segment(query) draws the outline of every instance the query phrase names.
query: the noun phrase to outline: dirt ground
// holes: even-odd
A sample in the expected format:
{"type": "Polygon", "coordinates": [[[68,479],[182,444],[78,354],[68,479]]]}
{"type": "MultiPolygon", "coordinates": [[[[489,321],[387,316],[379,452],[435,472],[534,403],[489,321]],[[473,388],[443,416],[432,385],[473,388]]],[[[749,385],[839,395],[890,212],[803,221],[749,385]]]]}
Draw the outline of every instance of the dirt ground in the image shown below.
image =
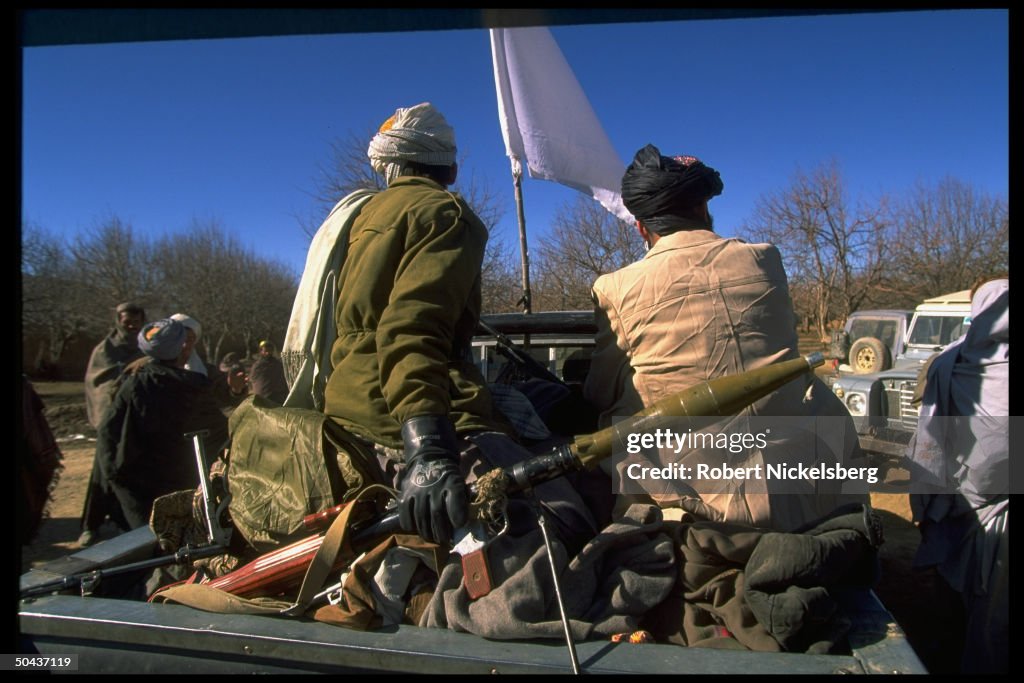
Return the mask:
{"type": "MultiPolygon", "coordinates": [[[[885,542],[880,551],[881,577],[875,591],[906,633],[911,644],[929,671],[938,673],[954,671],[952,651],[948,644],[950,634],[949,615],[940,613],[931,597],[937,586],[936,575],[912,570],[911,562],[919,540],[918,532],[911,522],[908,495],[901,491],[900,471],[891,473],[887,492],[872,494],[872,503],[883,521],[885,542]]],[[[85,419],[82,383],[38,382],[33,384],[44,402],[47,419],[61,446],[64,467],[49,507],[49,513],[32,544],[22,547],[22,567],[24,571],[77,550],[76,541],[80,531],[79,523],[86,486],[92,466],[95,433],[85,419]]],[[[113,536],[115,530],[109,524],[101,530],[101,539],[113,536]]]]}

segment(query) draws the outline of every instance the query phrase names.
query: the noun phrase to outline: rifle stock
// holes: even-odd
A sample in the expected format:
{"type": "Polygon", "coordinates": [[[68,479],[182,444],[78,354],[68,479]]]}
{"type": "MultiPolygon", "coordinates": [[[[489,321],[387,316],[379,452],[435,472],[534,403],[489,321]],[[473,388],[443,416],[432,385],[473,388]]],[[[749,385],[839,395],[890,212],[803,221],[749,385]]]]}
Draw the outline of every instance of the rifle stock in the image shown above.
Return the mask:
{"type": "MultiPolygon", "coordinates": [[[[666,397],[630,418],[592,434],[579,436],[570,444],[555,447],[552,451],[533,457],[502,470],[508,492],[513,493],[576,470],[591,468],[614,452],[617,446],[624,452],[626,435],[641,430],[654,421],[669,417],[683,418],[733,415],[787,383],[823,364],[824,356],[819,352],[807,356],[749,371],[704,382],[666,397]]],[[[242,597],[274,596],[298,587],[323,540],[323,535],[314,535],[269,553],[229,573],[210,581],[209,585],[242,597]]],[[[398,512],[393,510],[377,518],[353,525],[351,544],[357,549],[370,546],[373,541],[401,531],[398,512]]],[[[306,517],[307,528],[320,528],[327,525],[347,504],[342,504],[306,517]]],[[[330,571],[341,570],[346,562],[342,557],[330,571]]],[[[470,485],[471,500],[476,494],[476,485],[470,485]]]]}

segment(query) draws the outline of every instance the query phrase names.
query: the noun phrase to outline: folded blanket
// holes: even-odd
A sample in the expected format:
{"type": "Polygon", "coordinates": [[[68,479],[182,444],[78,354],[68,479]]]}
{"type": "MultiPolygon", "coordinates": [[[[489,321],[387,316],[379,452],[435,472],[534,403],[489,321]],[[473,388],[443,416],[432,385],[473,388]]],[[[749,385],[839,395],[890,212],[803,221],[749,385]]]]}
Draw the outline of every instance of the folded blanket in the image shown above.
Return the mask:
{"type": "MultiPolygon", "coordinates": [[[[639,618],[666,598],[676,580],[677,572],[671,539],[663,531],[660,509],[649,505],[633,505],[625,516],[605,528],[569,562],[562,544],[553,539],[555,564],[560,573],[561,589],[574,638],[579,640],[638,630],[639,618]]],[[[442,570],[437,588],[420,622],[422,626],[454,629],[494,639],[563,638],[564,634],[540,529],[517,537],[504,536],[497,539],[487,548],[494,589],[476,600],[470,600],[462,581],[463,569],[457,558],[442,570]]]]}

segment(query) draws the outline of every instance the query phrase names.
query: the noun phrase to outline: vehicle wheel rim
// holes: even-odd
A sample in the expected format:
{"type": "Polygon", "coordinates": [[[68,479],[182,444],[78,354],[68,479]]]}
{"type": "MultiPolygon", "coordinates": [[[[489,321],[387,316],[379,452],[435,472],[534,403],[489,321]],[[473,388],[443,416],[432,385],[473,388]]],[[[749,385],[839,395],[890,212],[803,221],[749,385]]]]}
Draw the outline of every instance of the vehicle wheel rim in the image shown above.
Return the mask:
{"type": "Polygon", "coordinates": [[[875,353],[869,348],[864,348],[859,351],[857,355],[857,365],[862,368],[868,369],[874,366],[875,360],[875,353]]]}

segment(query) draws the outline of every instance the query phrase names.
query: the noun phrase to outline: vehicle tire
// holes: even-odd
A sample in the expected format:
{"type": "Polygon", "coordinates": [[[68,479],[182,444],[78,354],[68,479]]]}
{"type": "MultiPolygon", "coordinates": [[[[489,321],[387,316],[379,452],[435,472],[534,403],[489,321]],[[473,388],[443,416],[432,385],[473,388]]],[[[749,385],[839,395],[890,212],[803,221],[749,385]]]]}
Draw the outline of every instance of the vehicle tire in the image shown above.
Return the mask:
{"type": "Polygon", "coordinates": [[[854,341],[850,348],[849,363],[853,369],[855,374],[868,374],[882,371],[891,368],[892,360],[890,351],[881,340],[871,337],[864,337],[854,341]]]}

